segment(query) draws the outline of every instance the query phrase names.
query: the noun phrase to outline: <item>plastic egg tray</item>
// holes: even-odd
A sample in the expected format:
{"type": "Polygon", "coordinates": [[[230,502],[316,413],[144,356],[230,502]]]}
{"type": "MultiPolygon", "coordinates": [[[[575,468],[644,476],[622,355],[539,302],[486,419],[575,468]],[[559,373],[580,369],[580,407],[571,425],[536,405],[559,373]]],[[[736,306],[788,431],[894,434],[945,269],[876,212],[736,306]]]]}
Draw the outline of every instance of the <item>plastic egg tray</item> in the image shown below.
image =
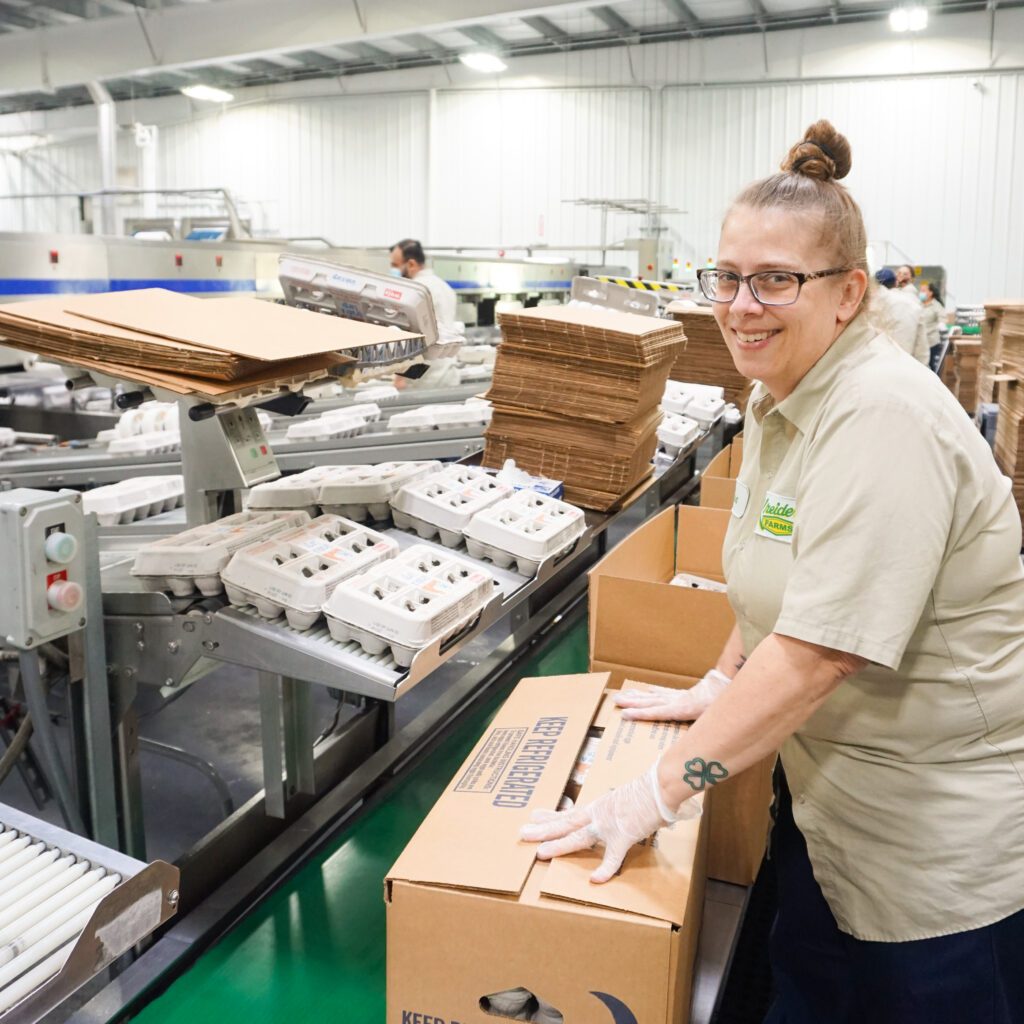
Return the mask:
{"type": "Polygon", "coordinates": [[[137,554],[131,574],[146,579],[153,588],[169,591],[177,597],[188,597],[197,589],[205,596],[215,596],[223,589],[219,574],[234,553],[246,545],[256,543],[289,529],[304,525],[310,521],[309,515],[302,511],[243,512],[160,539],[141,548],[137,554]]]}
{"type": "Polygon", "coordinates": [[[251,511],[274,509],[301,509],[315,514],[321,482],[346,467],[324,466],[316,467],[255,486],[250,491],[246,508],[251,511]]]}
{"type": "Polygon", "coordinates": [[[317,502],[327,511],[361,521],[368,519],[385,520],[391,516],[390,501],[402,486],[440,471],[442,465],[436,461],[392,462],[367,466],[346,466],[332,467],[329,476],[322,481],[317,493],[317,502]]]}
{"type": "Polygon", "coordinates": [[[368,421],[354,410],[337,410],[322,415],[318,418],[293,424],[287,428],[286,437],[288,441],[318,441],[341,437],[352,437],[364,432],[368,421]]]}
{"type": "Polygon", "coordinates": [[[683,415],[666,412],[657,430],[658,439],[662,446],[669,455],[674,457],[690,445],[701,435],[701,427],[695,420],[683,415]]]}
{"type": "Polygon", "coordinates": [[[403,668],[409,667],[416,652],[436,642],[448,639],[470,623],[490,601],[495,589],[493,577],[484,570],[425,545],[415,545],[400,553],[398,557],[376,566],[367,572],[339,583],[323,608],[332,638],[342,642],[355,640],[371,655],[382,654],[389,648],[396,663],[403,668]]]}
{"type": "Polygon", "coordinates": [[[82,494],[84,512],[96,514],[100,525],[109,526],[124,524],[168,511],[182,504],[184,500],[183,478],[179,476],[141,477],[99,487],[82,494]]]}
{"type": "Polygon", "coordinates": [[[167,429],[132,436],[116,437],[110,440],[107,449],[110,454],[139,455],[171,452],[177,450],[180,446],[180,433],[176,430],[167,429]]]}
{"type": "Polygon", "coordinates": [[[528,576],[535,575],[544,560],[570,549],[586,530],[585,517],[582,510],[568,503],[527,490],[523,490],[475,514],[463,530],[470,557],[489,559],[503,569],[516,562],[519,573],[528,576]]]}
{"type": "Polygon", "coordinates": [[[285,614],[290,627],[299,630],[310,629],[320,619],[322,606],[342,580],[365,571],[397,554],[399,545],[381,534],[337,515],[321,515],[306,525],[277,535],[269,540],[243,548],[235,553],[220,574],[228,600],[235,606],[254,605],[260,616],[271,620],[285,614]]]}
{"type": "Polygon", "coordinates": [[[452,465],[428,477],[417,480],[403,486],[391,500],[392,513],[395,525],[402,529],[412,529],[424,540],[439,534],[442,543],[450,548],[460,544],[463,529],[474,515],[513,493],[513,487],[499,482],[482,468],[452,465]]]}

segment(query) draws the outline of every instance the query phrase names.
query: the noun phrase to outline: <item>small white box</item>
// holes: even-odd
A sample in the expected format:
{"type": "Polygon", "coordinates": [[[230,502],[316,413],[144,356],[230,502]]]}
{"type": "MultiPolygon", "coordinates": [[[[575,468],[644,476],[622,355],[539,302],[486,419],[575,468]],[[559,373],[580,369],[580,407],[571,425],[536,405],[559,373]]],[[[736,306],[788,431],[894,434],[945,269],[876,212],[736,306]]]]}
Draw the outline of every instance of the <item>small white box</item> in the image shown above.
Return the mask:
{"type": "Polygon", "coordinates": [[[392,513],[396,527],[413,530],[425,540],[438,534],[443,544],[453,548],[460,543],[463,529],[476,513],[513,493],[513,488],[496,480],[494,476],[477,467],[452,465],[431,476],[407,484],[400,489],[391,501],[392,513]]]}
{"type": "Polygon", "coordinates": [[[332,467],[332,473],[320,483],[316,500],[325,510],[359,521],[368,519],[385,520],[391,516],[390,501],[401,487],[413,481],[441,471],[441,463],[436,461],[393,462],[367,466],[346,466],[332,467]]]}
{"type": "Polygon", "coordinates": [[[214,596],[223,589],[219,574],[235,552],[245,546],[309,522],[310,518],[304,511],[243,512],[156,541],[141,548],[137,554],[131,574],[145,579],[156,589],[168,589],[177,597],[188,597],[196,588],[205,596],[214,596]]]}
{"type": "Polygon", "coordinates": [[[289,425],[285,438],[290,441],[320,441],[332,438],[356,436],[366,430],[367,420],[354,410],[338,410],[324,414],[318,418],[289,425]]]}
{"type": "Polygon", "coordinates": [[[669,412],[666,412],[657,430],[657,434],[659,441],[667,453],[674,458],[701,435],[701,427],[697,422],[689,417],[669,412]]]}
{"type": "Polygon", "coordinates": [[[417,651],[452,636],[471,622],[491,600],[495,590],[494,577],[470,563],[448,556],[426,545],[413,545],[394,559],[376,566],[367,572],[340,582],[323,608],[331,635],[340,642],[355,640],[371,655],[379,655],[389,647],[396,664],[407,669],[417,651]]]}
{"type": "Polygon", "coordinates": [[[253,604],[263,618],[274,619],[285,613],[289,625],[298,630],[310,629],[320,617],[322,606],[340,582],[396,555],[398,544],[381,534],[336,515],[322,515],[305,525],[283,533],[261,543],[249,545],[235,553],[220,574],[228,599],[233,605],[253,604]]]}
{"type": "Polygon", "coordinates": [[[475,514],[463,530],[469,554],[473,557],[489,559],[503,569],[515,561],[521,575],[533,576],[545,559],[568,550],[586,530],[585,516],[582,510],[566,502],[528,490],[523,490],[475,514]]]}

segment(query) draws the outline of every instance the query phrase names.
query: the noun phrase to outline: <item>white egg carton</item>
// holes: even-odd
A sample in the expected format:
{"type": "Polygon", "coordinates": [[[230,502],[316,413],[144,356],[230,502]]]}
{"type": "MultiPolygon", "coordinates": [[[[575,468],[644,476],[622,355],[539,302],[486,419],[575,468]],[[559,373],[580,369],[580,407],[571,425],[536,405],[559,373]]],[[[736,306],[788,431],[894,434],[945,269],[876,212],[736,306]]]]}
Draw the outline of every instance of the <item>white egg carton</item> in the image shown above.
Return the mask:
{"type": "Polygon", "coordinates": [[[497,350],[495,346],[483,344],[463,345],[458,354],[458,360],[462,363],[468,365],[472,364],[493,366],[496,361],[497,350]]]}
{"type": "Polygon", "coordinates": [[[455,547],[461,542],[463,529],[475,514],[512,494],[514,488],[501,482],[481,468],[457,465],[451,465],[432,475],[409,483],[402,487],[391,500],[392,515],[396,526],[402,529],[412,529],[424,540],[439,534],[441,542],[448,547],[455,547]]]}
{"type": "Polygon", "coordinates": [[[354,403],[372,403],[393,402],[401,396],[398,389],[391,385],[381,385],[368,382],[357,386],[354,398],[354,403]]]}
{"type": "Polygon", "coordinates": [[[664,449],[669,456],[676,457],[683,450],[690,446],[702,433],[702,429],[696,421],[687,416],[666,412],[657,430],[658,439],[664,449]]]}
{"type": "Polygon", "coordinates": [[[131,574],[144,579],[155,589],[168,590],[177,597],[188,597],[197,589],[205,596],[213,596],[221,592],[222,584],[219,574],[234,553],[246,545],[260,542],[274,535],[308,523],[311,517],[304,511],[268,511],[264,512],[242,512],[150,543],[138,550],[131,574]]]}
{"type": "Polygon", "coordinates": [[[490,423],[493,413],[493,409],[489,404],[475,403],[456,403],[454,404],[440,404],[431,407],[433,412],[435,425],[439,429],[449,429],[454,427],[478,425],[483,427],[490,423]]]}
{"type": "Polygon", "coordinates": [[[477,383],[481,383],[490,380],[493,375],[493,367],[489,365],[471,365],[458,368],[460,384],[477,383]]]}
{"type": "Polygon", "coordinates": [[[709,396],[694,395],[687,407],[686,415],[695,421],[701,429],[708,429],[723,415],[726,405],[724,399],[708,395],[709,396]]]}
{"type": "Polygon", "coordinates": [[[317,493],[317,502],[327,511],[359,521],[368,519],[385,520],[391,517],[390,502],[400,488],[407,484],[440,471],[442,463],[433,461],[392,462],[367,466],[345,466],[331,467],[331,473],[322,482],[317,493]]]}
{"type": "Polygon", "coordinates": [[[176,430],[167,429],[132,436],[116,437],[109,441],[107,451],[111,454],[135,455],[154,454],[176,451],[180,446],[180,433],[176,430]]]}
{"type": "Polygon", "coordinates": [[[353,412],[361,416],[366,423],[376,422],[380,420],[382,416],[382,411],[378,403],[372,402],[361,402],[345,410],[336,410],[323,415],[331,415],[335,412],[345,411],[346,412],[353,412]]]}
{"type": "Polygon", "coordinates": [[[0,427],[0,448],[10,447],[14,445],[16,440],[16,433],[13,429],[5,427],[0,427]]]}
{"type": "Polygon", "coordinates": [[[366,430],[367,420],[354,410],[337,410],[323,414],[317,418],[293,424],[288,427],[285,438],[290,441],[320,441],[334,438],[355,436],[366,430]]]}
{"type": "Polygon", "coordinates": [[[429,431],[437,429],[433,412],[429,407],[422,407],[392,414],[388,422],[388,429],[393,432],[398,433],[429,431]]]}
{"type": "Polygon", "coordinates": [[[666,385],[661,404],[662,411],[683,415],[684,414],[700,422],[700,417],[691,412],[691,405],[701,410],[718,410],[711,422],[718,418],[724,408],[724,387],[669,380],[666,385]],[[717,403],[721,403],[720,409],[717,403]]]}
{"type": "Polygon", "coordinates": [[[83,493],[83,508],[86,513],[95,513],[101,526],[124,524],[168,511],[182,504],[184,500],[183,476],[167,476],[142,477],[99,487],[83,493]]]}
{"type": "Polygon", "coordinates": [[[586,529],[584,511],[570,504],[529,490],[521,490],[477,513],[463,529],[468,552],[472,557],[489,559],[503,569],[515,562],[521,575],[534,576],[545,560],[571,548],[586,529]]]}
{"type": "Polygon", "coordinates": [[[379,533],[337,515],[322,515],[307,524],[277,535],[261,543],[249,545],[236,552],[220,574],[228,600],[235,606],[254,605],[261,618],[274,619],[284,613],[291,628],[302,630],[310,629],[320,618],[322,606],[342,580],[361,573],[397,554],[398,544],[379,533]]]}
{"type": "Polygon", "coordinates": [[[379,655],[389,648],[396,663],[403,668],[409,668],[417,651],[453,636],[472,621],[494,596],[494,578],[484,570],[425,545],[415,545],[399,553],[397,558],[378,565],[363,574],[340,582],[323,608],[332,637],[341,642],[355,640],[371,655],[379,655]]]}
{"type": "Polygon", "coordinates": [[[323,481],[346,467],[322,466],[257,485],[250,490],[247,505],[249,511],[276,509],[304,510],[315,514],[320,486],[323,481]]]}

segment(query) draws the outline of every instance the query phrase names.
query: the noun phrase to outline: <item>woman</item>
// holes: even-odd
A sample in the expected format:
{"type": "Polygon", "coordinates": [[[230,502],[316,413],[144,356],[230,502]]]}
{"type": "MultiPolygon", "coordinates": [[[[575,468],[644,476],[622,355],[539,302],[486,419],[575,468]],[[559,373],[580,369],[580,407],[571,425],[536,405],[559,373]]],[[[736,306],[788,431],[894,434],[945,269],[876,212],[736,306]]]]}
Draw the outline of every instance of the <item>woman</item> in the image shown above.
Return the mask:
{"type": "Polygon", "coordinates": [[[930,355],[929,364],[933,371],[938,372],[937,360],[941,351],[940,325],[945,322],[945,311],[936,284],[927,281],[923,289],[922,319],[926,332],[930,355]]]}
{"type": "Polygon", "coordinates": [[[700,276],[738,370],[757,381],[748,409],[743,461],[723,557],[737,626],[715,669],[690,691],[626,692],[617,699],[629,718],[697,720],[645,775],[578,810],[540,814],[522,832],[544,859],[604,843],[606,856],[592,881],[609,880],[632,845],[687,812],[687,799],[780,749],[785,774],[772,843],[781,893],[771,949],[777,999],[767,1020],[789,1024],[1003,1024],[1024,1021],[1024,594],[1020,518],[988,447],[938,378],[871,329],[867,317],[866,235],[860,209],[839,181],[851,168],[850,146],[827,122],[817,122],[791,151],[780,173],[747,187],[723,222],[717,267],[700,276]]]}

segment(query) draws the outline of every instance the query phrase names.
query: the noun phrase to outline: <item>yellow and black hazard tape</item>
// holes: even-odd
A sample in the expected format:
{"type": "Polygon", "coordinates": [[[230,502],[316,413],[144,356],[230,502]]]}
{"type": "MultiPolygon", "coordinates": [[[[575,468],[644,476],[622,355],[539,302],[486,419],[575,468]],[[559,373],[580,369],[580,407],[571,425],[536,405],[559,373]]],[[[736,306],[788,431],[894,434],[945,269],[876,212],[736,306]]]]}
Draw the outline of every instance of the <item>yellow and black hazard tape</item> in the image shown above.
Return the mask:
{"type": "Polygon", "coordinates": [[[677,292],[683,290],[680,285],[668,282],[648,281],[640,279],[633,279],[602,276],[598,276],[598,280],[607,283],[611,283],[624,287],[642,290],[677,292]]]}

